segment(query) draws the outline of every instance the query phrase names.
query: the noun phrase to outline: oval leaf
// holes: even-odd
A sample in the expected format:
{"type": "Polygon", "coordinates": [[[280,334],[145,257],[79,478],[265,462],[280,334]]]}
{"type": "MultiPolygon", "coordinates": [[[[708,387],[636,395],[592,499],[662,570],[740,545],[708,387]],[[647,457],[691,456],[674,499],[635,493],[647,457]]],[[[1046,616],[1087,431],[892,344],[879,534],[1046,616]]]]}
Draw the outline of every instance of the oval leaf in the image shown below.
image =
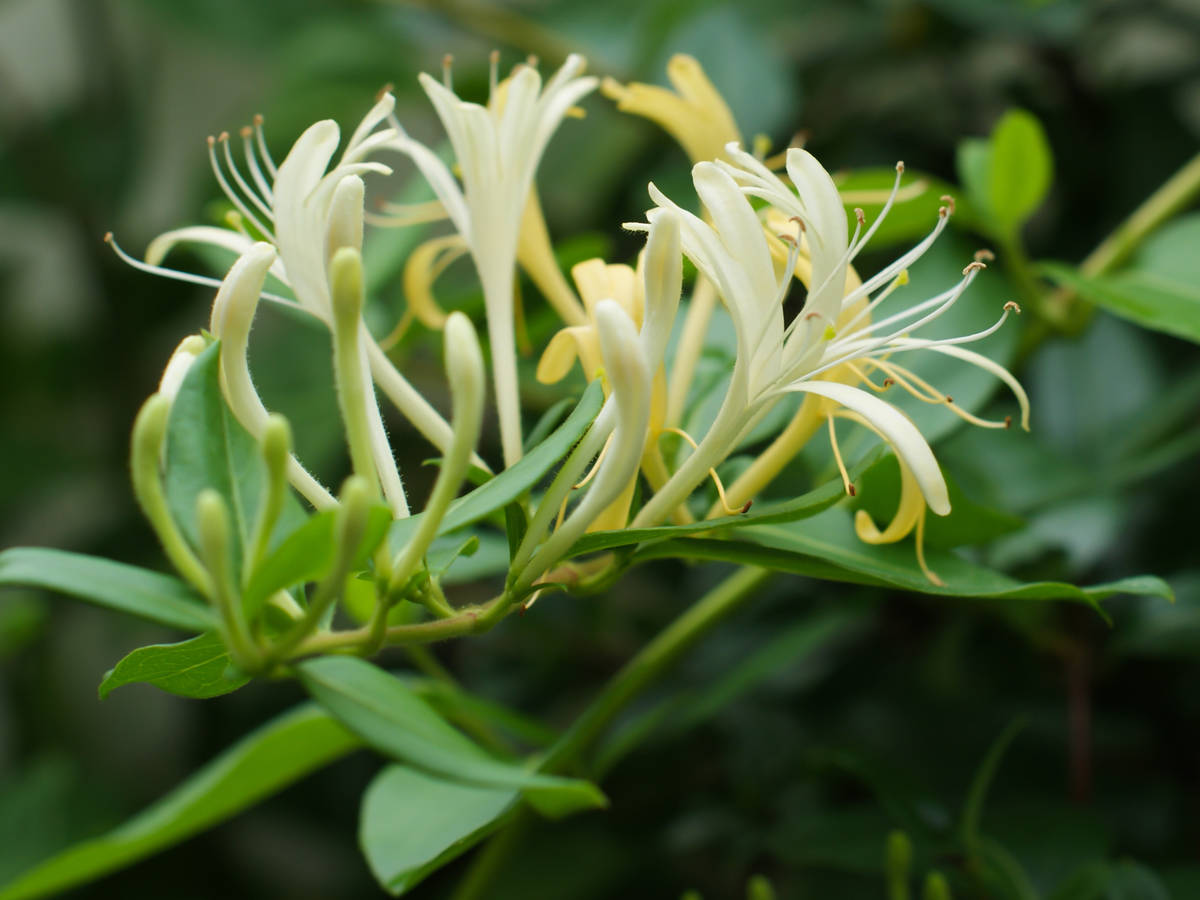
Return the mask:
{"type": "Polygon", "coordinates": [[[102,700],[116,688],[132,683],[148,683],[175,695],[193,698],[209,698],[229,693],[245,685],[251,679],[235,668],[224,644],[218,635],[211,632],[180,643],[152,645],[136,649],[122,659],[105,676],[99,687],[99,695],[102,700]]]}
{"type": "Polygon", "coordinates": [[[360,813],[359,842],[369,866],[382,887],[396,896],[412,888],[426,876],[473,846],[489,833],[518,798],[517,790],[466,785],[439,779],[405,766],[392,765],[380,772],[364,794],[360,813]]]}
{"type": "Polygon", "coordinates": [[[295,667],[300,680],[317,701],[373,747],[394,758],[459,782],[521,790],[530,804],[545,815],[560,816],[582,809],[606,805],[605,798],[598,788],[585,781],[540,774],[517,765],[496,760],[458,731],[401,681],[362,659],[332,656],[309,660],[295,667]]]}
{"type": "Polygon", "coordinates": [[[171,576],[100,558],[48,548],[14,548],[0,552],[0,587],[32,587],[62,593],[94,604],[186,631],[207,631],[216,627],[216,617],[202,599],[183,582],[171,576]]]}
{"type": "Polygon", "coordinates": [[[1051,184],[1053,163],[1050,147],[1040,122],[1026,110],[1012,109],[1005,114],[991,134],[988,186],[988,204],[995,219],[995,227],[1001,234],[1010,235],[1040,206],[1051,184]]]}
{"type": "Polygon", "coordinates": [[[230,817],[360,746],[358,739],[327,714],[309,704],[274,719],[230,748],[161,800],[107,834],[75,846],[47,860],[0,890],[0,900],[25,900],[57,893],[132,864],[230,817]]]}

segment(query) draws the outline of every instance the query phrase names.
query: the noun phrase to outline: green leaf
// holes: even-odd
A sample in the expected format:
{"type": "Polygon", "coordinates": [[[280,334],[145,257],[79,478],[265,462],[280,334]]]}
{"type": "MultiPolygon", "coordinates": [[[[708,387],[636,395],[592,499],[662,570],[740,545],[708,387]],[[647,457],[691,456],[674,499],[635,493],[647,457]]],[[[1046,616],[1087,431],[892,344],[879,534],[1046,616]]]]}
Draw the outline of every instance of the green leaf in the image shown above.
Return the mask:
{"type": "Polygon", "coordinates": [[[995,227],[1003,235],[1013,235],[1041,204],[1051,184],[1053,163],[1050,147],[1040,122],[1030,113],[1020,109],[1010,109],[1002,118],[993,131],[990,140],[990,161],[988,184],[988,207],[995,220],[995,227]]]}
{"type": "Polygon", "coordinates": [[[404,766],[391,765],[378,774],[364,794],[360,812],[359,841],[370,868],[381,885],[394,896],[412,888],[429,874],[467,850],[493,830],[497,822],[518,799],[518,792],[512,789],[490,788],[445,781],[404,766]]]}
{"type": "Polygon", "coordinates": [[[1120,593],[1144,596],[1172,597],[1171,587],[1155,576],[1138,576],[1083,588],[1060,582],[1025,582],[971,562],[953,552],[926,549],[928,566],[945,582],[940,586],[927,579],[916,562],[915,550],[910,542],[872,547],[857,539],[848,510],[837,506],[807,520],[781,525],[756,526],[738,531],[738,540],[681,539],[651,545],[638,553],[637,560],[676,557],[729,561],[830,580],[895,587],[929,594],[980,599],[1031,600],[1059,600],[1085,603],[1100,611],[1099,600],[1120,593]]]}
{"type": "Polygon", "coordinates": [[[314,698],[373,747],[386,754],[437,775],[472,784],[521,790],[528,802],[545,815],[560,816],[582,809],[605,805],[606,800],[599,790],[588,782],[536,773],[520,766],[496,760],[445,721],[438,713],[401,681],[364,660],[346,657],[324,657],[303,662],[295,668],[301,681],[314,698]]]}
{"type": "MultiPolygon", "coordinates": [[[[845,497],[844,488],[840,478],[791,500],[760,504],[750,512],[685,524],[596,532],[583,536],[567,553],[568,558],[607,549],[699,534],[727,534],[750,526],[791,522],[819,514],[845,497]]],[[[878,461],[883,451],[878,449],[852,470],[852,477],[857,478],[859,474],[878,461]]]]}
{"type": "Polygon", "coordinates": [[[956,167],[959,179],[976,214],[981,220],[981,230],[986,230],[986,224],[991,220],[992,214],[990,199],[991,146],[988,140],[980,138],[969,138],[961,141],[956,148],[956,167]]]}
{"type": "Polygon", "coordinates": [[[171,576],[95,557],[47,548],[11,548],[0,553],[0,587],[28,587],[49,590],[185,631],[208,631],[216,627],[216,617],[199,595],[181,581],[171,576]]]}
{"type": "MultiPolygon", "coordinates": [[[[451,504],[439,528],[440,535],[471,524],[508,505],[534,486],[574,445],[598,413],[603,402],[602,389],[597,381],[590,384],[571,415],[546,440],[516,463],[483,485],[451,504]]],[[[395,553],[400,551],[418,527],[422,513],[393,523],[389,536],[390,545],[395,553]]]]}
{"type": "MultiPolygon", "coordinates": [[[[265,468],[256,441],[237,421],[225,403],[219,384],[219,342],[215,342],[197,357],[189,370],[171,407],[166,438],[165,490],[172,516],[194,545],[197,540],[195,525],[195,505],[198,494],[205,489],[214,489],[223,497],[230,510],[235,537],[234,546],[235,572],[239,573],[244,549],[251,539],[264,490],[265,468]]],[[[276,530],[276,535],[290,533],[303,522],[304,514],[294,496],[289,491],[276,530]]]]}
{"type": "Polygon", "coordinates": [[[113,689],[131,683],[148,683],[179,696],[195,698],[209,698],[229,693],[245,685],[251,679],[233,666],[225,645],[216,633],[208,633],[180,643],[152,645],[136,649],[122,659],[105,676],[99,687],[100,698],[104,700],[113,689]]]}
{"type": "Polygon", "coordinates": [[[1142,327],[1200,343],[1200,286],[1175,282],[1144,271],[1128,270],[1112,275],[1089,278],[1083,276],[1074,268],[1064,264],[1048,262],[1040,264],[1039,268],[1054,281],[1075,291],[1087,300],[1142,327]]]}
{"type": "MultiPolygon", "coordinates": [[[[257,608],[265,599],[278,590],[319,579],[328,573],[333,563],[336,550],[334,534],[336,511],[331,509],[311,516],[267,555],[253,573],[246,591],[245,602],[251,610],[257,608]]],[[[352,570],[360,570],[365,566],[368,555],[373,552],[385,535],[392,520],[391,512],[384,506],[375,504],[370,510],[366,529],[352,565],[352,570]]]]}
{"type": "Polygon", "coordinates": [[[230,748],[161,800],[107,834],[75,846],[47,860],[0,890],[0,900],[22,900],[49,895],[93,880],[160,851],[230,817],[359,746],[359,741],[334,719],[309,704],[274,719],[230,748]]]}

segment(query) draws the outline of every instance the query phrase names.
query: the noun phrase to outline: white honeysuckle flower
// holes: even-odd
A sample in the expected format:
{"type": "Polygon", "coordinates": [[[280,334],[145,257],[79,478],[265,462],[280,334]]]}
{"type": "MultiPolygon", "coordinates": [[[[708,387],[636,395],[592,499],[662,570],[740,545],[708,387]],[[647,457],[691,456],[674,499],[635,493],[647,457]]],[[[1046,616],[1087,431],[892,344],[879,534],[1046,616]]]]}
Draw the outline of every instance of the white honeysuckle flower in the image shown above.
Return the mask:
{"type": "MultiPolygon", "coordinates": [[[[210,332],[222,342],[220,358],[220,380],[229,406],[240,423],[260,443],[269,423],[269,414],[254,386],[249,370],[247,355],[250,330],[266,276],[277,257],[275,248],[267,243],[256,243],[238,258],[222,283],[212,308],[210,332]]],[[[294,457],[290,455],[287,470],[289,481],[317,509],[336,507],[337,501],[294,457]]]]}
{"type": "Polygon", "coordinates": [[[158,393],[173,402],[177,395],[187,374],[195,360],[204,351],[206,344],[203,337],[199,335],[189,335],[183,339],[172,354],[161,376],[158,393]]]}
{"type": "Polygon", "coordinates": [[[465,240],[475,263],[483,289],[503,452],[506,466],[515,463],[521,456],[522,444],[514,330],[513,283],[522,219],[543,151],[569,109],[596,87],[597,79],[581,76],[585,59],[573,54],[544,86],[536,69],[522,63],[500,87],[493,66],[492,89],[486,106],[461,100],[452,89],[426,74],[419,76],[450,140],[462,181],[461,187],[447,166],[425,146],[401,133],[387,144],[390,148],[409,155],[426,178],[455,228],[465,240]]]}
{"type": "MultiPolygon", "coordinates": [[[[337,124],[330,120],[319,121],[304,131],[278,168],[269,155],[262,133],[260,116],[242,132],[247,179],[235,160],[228,133],[209,140],[209,157],[216,179],[237,212],[231,215],[232,229],[193,225],[163,233],[148,245],[144,262],[129,257],[112,241],[115,250],[130,264],[145,271],[199,284],[219,286],[221,281],[161,266],[170,250],[180,243],[201,243],[243,255],[263,236],[279,253],[269,273],[291,290],[294,298],[265,292],[262,298],[302,309],[331,325],[328,263],[339,246],[361,247],[364,215],[360,188],[362,174],[389,174],[390,167],[365,158],[387,146],[400,132],[387,123],[394,118],[394,97],[383,94],[350,136],[338,162],[330,167],[341,135],[337,124]]],[[[444,451],[451,441],[451,426],[402,376],[363,325],[363,344],[372,379],[395,405],[432,444],[444,451]]],[[[377,407],[370,411],[373,453],[392,506],[398,512],[402,506],[401,489],[377,407]]],[[[476,455],[472,462],[486,469],[486,463],[476,455]]]]}
{"type": "MultiPolygon", "coordinates": [[[[951,203],[941,209],[933,232],[881,272],[857,285],[849,266],[891,206],[891,198],[865,235],[861,213],[853,236],[849,234],[843,203],[832,180],[812,155],[794,147],[786,156],[794,191],[759,160],[730,144],[726,160],[695,165],[692,180],[713,224],[682,209],[651,185],[650,192],[658,208],[647,214],[650,222],[669,209],[681,222],[683,252],[716,287],[731,315],[737,335],[738,353],[727,394],[714,422],[693,453],[634,519],[634,528],[659,523],[677,507],[783,395],[796,391],[822,397],[845,417],[865,423],[891,445],[931,510],[942,516],[950,512],[945,483],[933,453],[910,419],[891,405],[860,388],[819,376],[859,363],[878,368],[918,397],[932,392],[916,376],[889,360],[895,354],[924,348],[944,353],[986,369],[1012,387],[1017,381],[1001,367],[957,346],[984,338],[1000,327],[1016,304],[1007,304],[995,325],[974,334],[936,340],[917,337],[914,333],[949,310],[984,266],[978,261],[969,264],[955,287],[877,321],[870,316],[945,227],[951,203]],[[783,236],[793,245],[781,272],[771,255],[763,220],[773,212],[796,221],[797,233],[783,236]],[[782,308],[802,251],[806,254],[810,287],[804,310],[785,327],[782,308]],[[761,218],[749,202],[751,196],[768,202],[768,215],[761,218]]],[[[930,401],[944,403],[969,420],[984,422],[954,407],[942,394],[930,401]]],[[[1027,400],[1018,385],[1015,390],[1027,423],[1027,400]]],[[[636,224],[628,227],[643,231],[651,226],[636,224]]],[[[861,379],[879,391],[865,374],[861,379]]]]}
{"type": "MultiPolygon", "coordinates": [[[[596,307],[594,313],[606,378],[611,390],[603,408],[582,442],[583,456],[589,457],[603,446],[603,452],[596,466],[587,493],[566,519],[532,555],[515,583],[514,592],[519,593],[531,586],[535,579],[557,562],[599,516],[625,492],[639,469],[645,446],[649,420],[652,373],[637,326],[623,307],[613,300],[602,300],[596,307]]],[[[548,493],[538,511],[557,506],[557,498],[548,493]]],[[[519,553],[514,559],[514,572],[523,558],[519,553]]]]}

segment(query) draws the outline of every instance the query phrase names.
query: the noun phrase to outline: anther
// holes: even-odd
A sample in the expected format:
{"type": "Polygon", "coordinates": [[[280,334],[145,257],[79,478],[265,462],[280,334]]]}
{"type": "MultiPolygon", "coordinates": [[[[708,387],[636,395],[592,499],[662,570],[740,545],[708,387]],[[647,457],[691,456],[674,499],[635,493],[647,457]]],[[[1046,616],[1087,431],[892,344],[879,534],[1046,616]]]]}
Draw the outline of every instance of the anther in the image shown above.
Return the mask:
{"type": "Polygon", "coordinates": [[[949,195],[943,195],[938,199],[947,206],[950,214],[954,214],[956,209],[954,196],[949,195]]]}
{"type": "Polygon", "coordinates": [[[215,146],[216,140],[215,136],[209,135],[206,139],[207,145],[211,148],[215,146]]]}
{"type": "Polygon", "coordinates": [[[905,170],[905,165],[903,161],[898,161],[896,164],[895,169],[898,174],[903,174],[905,170]]]}
{"type": "Polygon", "coordinates": [[[222,131],[217,138],[217,142],[224,143],[228,141],[230,137],[228,131],[222,131]]]}
{"type": "Polygon", "coordinates": [[[850,497],[855,497],[857,493],[856,486],[852,483],[850,483],[847,488],[847,492],[850,497]]]}
{"type": "Polygon", "coordinates": [[[741,509],[740,513],[743,514],[747,513],[751,508],[753,504],[753,500],[748,500],[741,509]]]}
{"type": "Polygon", "coordinates": [[[383,100],[388,95],[394,92],[394,85],[392,82],[388,82],[381,87],[375,96],[375,100],[377,103],[383,100]]]}
{"type": "Polygon", "coordinates": [[[493,49],[489,55],[489,65],[498,66],[501,56],[499,49],[493,49]]]}
{"type": "Polygon", "coordinates": [[[889,388],[895,384],[895,380],[890,377],[888,377],[883,380],[882,384],[884,388],[889,388]]]}
{"type": "Polygon", "coordinates": [[[794,247],[798,247],[798,242],[792,235],[785,233],[780,233],[776,235],[779,240],[788,244],[794,247]]]}
{"type": "Polygon", "coordinates": [[[253,129],[249,126],[243,126],[239,131],[240,136],[244,139],[250,138],[253,133],[253,129]]]}
{"type": "Polygon", "coordinates": [[[253,117],[253,124],[256,126],[261,127],[264,121],[264,116],[261,114],[255,114],[253,117]]]}
{"type": "Polygon", "coordinates": [[[1007,414],[1004,418],[1004,427],[1007,431],[1007,429],[1011,429],[1012,421],[1012,416],[1007,414]]]}
{"type": "Polygon", "coordinates": [[[974,257],[977,261],[986,262],[994,261],[995,255],[990,249],[982,248],[975,252],[974,257]]]}
{"type": "Polygon", "coordinates": [[[853,210],[858,223],[861,226],[865,226],[866,221],[864,209],[857,207],[853,210]]]}
{"type": "Polygon", "coordinates": [[[1010,300],[1005,303],[1003,307],[1004,311],[1011,311],[1019,315],[1021,313],[1021,309],[1018,303],[1010,300]]]}
{"type": "Polygon", "coordinates": [[[800,130],[793,135],[789,144],[789,148],[801,148],[805,147],[810,136],[810,132],[806,130],[800,130]]]}
{"type": "Polygon", "coordinates": [[[940,219],[946,219],[949,214],[949,209],[945,206],[941,206],[938,210],[938,215],[940,219]]]}
{"type": "Polygon", "coordinates": [[[539,63],[539,57],[535,54],[529,54],[526,58],[526,64],[531,68],[536,69],[539,63]]]}
{"type": "Polygon", "coordinates": [[[945,402],[948,404],[953,405],[954,403],[953,397],[949,395],[945,395],[945,402]]]}
{"type": "Polygon", "coordinates": [[[112,244],[114,239],[114,235],[112,231],[108,231],[104,234],[103,239],[104,243],[108,244],[112,244]]]}
{"type": "Polygon", "coordinates": [[[980,261],[976,260],[971,262],[962,270],[962,274],[965,275],[986,269],[986,265],[980,261]]]}

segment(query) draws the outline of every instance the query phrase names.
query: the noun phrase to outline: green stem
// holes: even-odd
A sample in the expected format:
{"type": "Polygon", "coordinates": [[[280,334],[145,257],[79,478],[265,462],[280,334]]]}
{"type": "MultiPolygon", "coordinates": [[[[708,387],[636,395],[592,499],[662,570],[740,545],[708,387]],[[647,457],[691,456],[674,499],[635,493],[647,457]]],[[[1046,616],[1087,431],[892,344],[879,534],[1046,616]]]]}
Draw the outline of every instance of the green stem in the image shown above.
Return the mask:
{"type": "MultiPolygon", "coordinates": [[[[738,570],[697,601],[648,644],[617,673],[570,728],[543,757],[539,768],[547,773],[567,769],[600,737],[627,706],[686,652],[757,593],[774,573],[768,570],[746,567],[738,570]]],[[[531,816],[526,809],[519,809],[507,826],[494,837],[475,858],[452,900],[473,900],[484,895],[531,821],[531,816]]]]}
{"type": "MultiPolygon", "coordinates": [[[[1151,233],[1194,201],[1200,194],[1200,154],[1196,154],[1140,205],[1079,264],[1079,272],[1089,279],[1107,274],[1122,264],[1151,233]]],[[[1077,313],[1074,308],[1081,302],[1073,290],[1063,289],[1052,294],[1045,299],[1044,307],[1051,321],[1065,321],[1077,328],[1086,324],[1092,308],[1090,304],[1083,307],[1085,311],[1077,313]]]]}
{"type": "Polygon", "coordinates": [[[694,645],[752,597],[773,576],[770,570],[746,567],[738,570],[697,601],[629,661],[544,757],[541,768],[547,771],[558,771],[573,764],[610,725],[628,704],[694,645]]]}

